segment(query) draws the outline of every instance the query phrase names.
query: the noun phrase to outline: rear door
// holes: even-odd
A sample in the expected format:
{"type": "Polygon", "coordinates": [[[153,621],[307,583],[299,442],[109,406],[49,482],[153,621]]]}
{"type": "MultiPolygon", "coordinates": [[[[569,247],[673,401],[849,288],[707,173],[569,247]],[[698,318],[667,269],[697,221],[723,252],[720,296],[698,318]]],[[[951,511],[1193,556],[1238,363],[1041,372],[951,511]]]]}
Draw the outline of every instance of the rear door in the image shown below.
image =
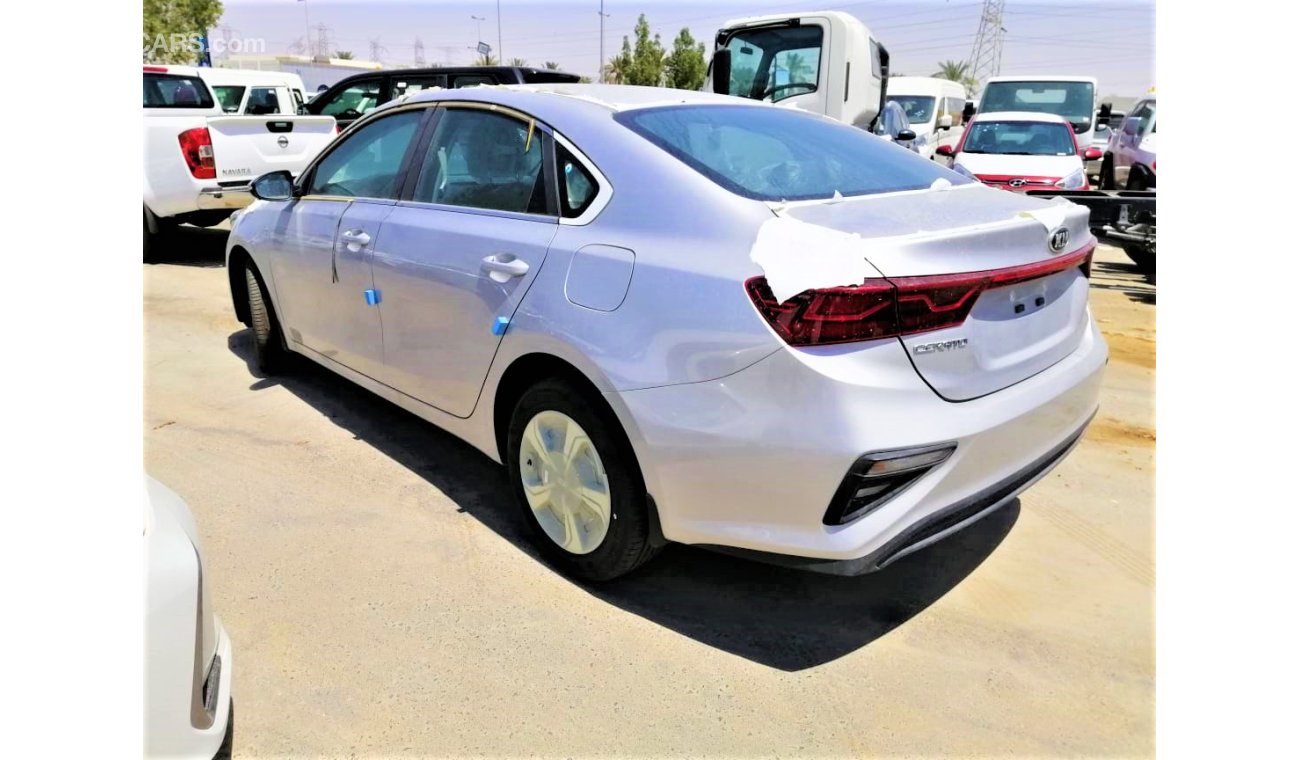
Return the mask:
{"type": "Polygon", "coordinates": [[[382,296],[380,307],[384,328],[384,382],[449,413],[465,418],[472,412],[500,340],[499,319],[510,319],[540,268],[559,225],[547,167],[550,138],[544,127],[523,116],[480,108],[440,107],[432,135],[418,153],[412,187],[383,223],[382,243],[373,257],[374,284],[382,296]]]}
{"type": "Polygon", "coordinates": [[[315,165],[303,184],[304,196],[286,203],[274,232],[272,266],[281,318],[289,337],[322,355],[371,376],[382,360],[382,339],[377,299],[372,295],[371,258],[381,244],[381,224],[392,210],[405,179],[404,167],[426,111],[412,108],[379,118],[347,136],[315,165]]]}
{"type": "Polygon", "coordinates": [[[334,119],[324,116],[277,115],[273,116],[225,116],[209,118],[208,124],[219,183],[250,182],[258,176],[273,171],[288,170],[296,177],[334,137],[334,119]]]}

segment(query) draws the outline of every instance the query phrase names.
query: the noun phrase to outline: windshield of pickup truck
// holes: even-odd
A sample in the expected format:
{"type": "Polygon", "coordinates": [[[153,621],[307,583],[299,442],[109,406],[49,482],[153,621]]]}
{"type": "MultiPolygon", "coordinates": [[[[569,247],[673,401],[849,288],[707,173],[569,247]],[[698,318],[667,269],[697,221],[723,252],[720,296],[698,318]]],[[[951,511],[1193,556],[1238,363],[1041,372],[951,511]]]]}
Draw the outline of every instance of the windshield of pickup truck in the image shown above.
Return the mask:
{"type": "Polygon", "coordinates": [[[143,108],[211,108],[215,104],[205,82],[195,77],[145,72],[143,76],[143,108]]]}
{"type": "Polygon", "coordinates": [[[1076,132],[1086,131],[1091,125],[1094,117],[1094,86],[1088,82],[1050,81],[1026,81],[1022,82],[994,82],[986,85],[979,108],[980,113],[989,113],[1003,111],[1019,111],[1052,113],[1070,120],[1076,132]]]}
{"type": "Polygon", "coordinates": [[[890,100],[898,103],[903,109],[910,123],[915,124],[924,124],[929,122],[934,110],[936,98],[931,96],[919,96],[897,95],[891,92],[887,95],[890,100]]]}
{"type": "Polygon", "coordinates": [[[747,198],[766,201],[804,200],[880,193],[930,188],[937,179],[945,179],[954,185],[967,184],[973,181],[860,129],[794,110],[756,106],[670,106],[629,110],[615,116],[616,120],[727,190],[747,198]]]}

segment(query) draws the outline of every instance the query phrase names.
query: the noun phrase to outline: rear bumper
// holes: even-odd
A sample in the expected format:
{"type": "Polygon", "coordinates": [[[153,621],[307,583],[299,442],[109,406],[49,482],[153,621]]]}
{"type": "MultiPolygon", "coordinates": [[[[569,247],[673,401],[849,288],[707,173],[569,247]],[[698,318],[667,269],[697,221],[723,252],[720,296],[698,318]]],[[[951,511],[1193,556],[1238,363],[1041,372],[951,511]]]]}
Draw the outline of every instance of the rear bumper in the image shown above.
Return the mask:
{"type": "Polygon", "coordinates": [[[236,209],[245,207],[251,204],[254,199],[250,191],[251,184],[241,184],[243,185],[225,187],[221,186],[205,187],[198,193],[197,208],[201,210],[211,210],[236,209]]]}
{"type": "Polygon", "coordinates": [[[719,380],[610,394],[610,403],[623,419],[668,540],[804,558],[803,566],[850,560],[858,564],[850,573],[874,569],[926,543],[936,541],[1013,498],[1052,468],[1069,450],[1096,411],[1107,349],[1092,319],[1077,351],[1044,371],[991,395],[958,403],[943,400],[921,381],[897,340],[879,341],[875,346],[803,351],[781,350],[745,370],[719,380]],[[953,455],[874,511],[845,525],[824,525],[826,511],[851,465],[864,453],[945,443],[956,442],[953,455]],[[957,514],[956,523],[938,525],[957,514]]]}

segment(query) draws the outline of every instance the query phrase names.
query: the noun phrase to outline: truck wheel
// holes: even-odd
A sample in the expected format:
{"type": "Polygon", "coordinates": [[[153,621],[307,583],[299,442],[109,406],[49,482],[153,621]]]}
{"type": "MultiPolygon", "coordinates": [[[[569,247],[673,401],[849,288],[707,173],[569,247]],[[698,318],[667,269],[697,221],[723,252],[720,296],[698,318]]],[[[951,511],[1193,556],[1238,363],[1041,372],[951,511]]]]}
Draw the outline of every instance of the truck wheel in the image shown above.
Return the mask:
{"type": "Polygon", "coordinates": [[[555,564],[569,574],[591,581],[609,580],[627,573],[649,560],[657,550],[651,541],[649,509],[645,487],[630,447],[617,424],[568,383],[548,378],[527,389],[516,405],[510,421],[507,440],[507,471],[517,503],[539,549],[555,564]]]}
{"type": "Polygon", "coordinates": [[[1100,189],[1105,190],[1115,190],[1115,182],[1113,162],[1113,157],[1109,152],[1103,155],[1099,179],[1100,189]]]}
{"type": "Polygon", "coordinates": [[[261,280],[250,264],[245,269],[245,282],[250,326],[253,334],[256,366],[264,375],[272,375],[283,370],[287,363],[288,355],[280,325],[269,303],[269,299],[262,285],[261,280]]]}
{"type": "Polygon", "coordinates": [[[1127,255],[1144,275],[1154,275],[1156,271],[1155,252],[1150,250],[1145,246],[1135,244],[1125,245],[1124,250],[1127,255]]]}

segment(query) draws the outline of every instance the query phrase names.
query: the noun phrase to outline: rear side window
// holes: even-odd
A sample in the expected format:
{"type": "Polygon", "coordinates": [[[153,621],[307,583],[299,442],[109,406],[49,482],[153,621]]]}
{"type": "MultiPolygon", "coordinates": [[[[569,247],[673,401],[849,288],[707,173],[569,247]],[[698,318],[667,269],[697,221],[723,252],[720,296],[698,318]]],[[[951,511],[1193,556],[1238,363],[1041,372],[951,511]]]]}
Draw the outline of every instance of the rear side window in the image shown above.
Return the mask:
{"type": "Polygon", "coordinates": [[[367,124],[358,131],[345,135],[341,144],[321,160],[315,169],[308,190],[308,194],[389,199],[395,199],[399,191],[399,177],[403,161],[422,116],[422,110],[406,110],[367,124]]]}
{"type": "Polygon", "coordinates": [[[615,115],[616,120],[729,191],[748,198],[771,201],[832,198],[836,192],[844,196],[861,195],[928,188],[940,177],[956,185],[973,182],[910,151],[903,151],[861,129],[790,109],[755,106],[673,106],[631,110],[615,115]]]}
{"type": "Polygon", "coordinates": [[[577,218],[591,205],[598,193],[599,187],[595,179],[581,163],[564,147],[557,145],[557,165],[560,177],[560,195],[561,215],[566,218],[577,218]]]}
{"type": "Polygon", "coordinates": [[[321,115],[341,116],[347,118],[356,118],[375,108],[379,102],[380,80],[366,80],[352,85],[334,95],[330,101],[323,104],[320,110],[321,115]]]}
{"type": "Polygon", "coordinates": [[[196,77],[191,77],[145,72],[143,76],[143,108],[212,108],[215,104],[211,94],[204,82],[196,77]]]}
{"type": "Polygon", "coordinates": [[[491,85],[496,83],[496,80],[489,76],[477,75],[461,75],[452,77],[452,81],[451,88],[455,89],[481,85],[491,85]]]}
{"type": "Polygon", "coordinates": [[[246,88],[242,86],[229,86],[217,85],[212,88],[224,113],[238,113],[246,88]]]}

